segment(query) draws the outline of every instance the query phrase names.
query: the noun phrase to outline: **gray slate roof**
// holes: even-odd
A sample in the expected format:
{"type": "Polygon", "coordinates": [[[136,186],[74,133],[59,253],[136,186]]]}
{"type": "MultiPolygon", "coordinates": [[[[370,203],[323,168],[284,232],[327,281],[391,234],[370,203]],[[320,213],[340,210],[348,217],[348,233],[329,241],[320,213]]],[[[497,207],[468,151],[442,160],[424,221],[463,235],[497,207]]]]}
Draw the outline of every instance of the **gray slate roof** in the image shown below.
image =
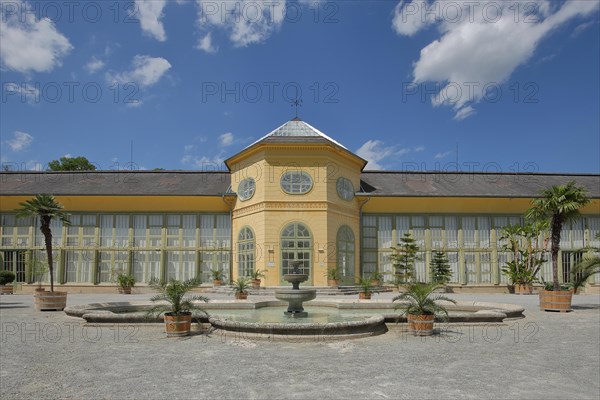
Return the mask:
{"type": "MultiPolygon", "coordinates": [[[[230,185],[230,173],[226,171],[139,171],[132,172],[95,171],[91,172],[0,172],[0,195],[33,195],[39,193],[59,195],[121,195],[142,196],[147,195],[166,196],[170,195],[189,196],[218,196],[228,193],[230,185]]],[[[541,190],[557,184],[565,184],[572,180],[587,188],[592,198],[600,198],[600,175],[584,174],[518,174],[422,172],[414,173],[391,171],[366,171],[361,174],[361,188],[357,191],[373,196],[420,197],[522,197],[529,198],[538,196],[541,190]]]]}
{"type": "Polygon", "coordinates": [[[149,195],[166,196],[170,195],[191,196],[210,196],[221,195],[227,192],[230,185],[230,173],[226,171],[212,171],[208,172],[192,171],[136,171],[132,172],[120,171],[93,171],[89,172],[25,172],[0,173],[0,195],[33,195],[39,193],[58,195],[149,195]]]}
{"type": "Polygon", "coordinates": [[[361,176],[361,191],[373,196],[424,197],[521,197],[528,198],[537,197],[543,189],[556,185],[563,185],[573,180],[580,186],[586,187],[591,198],[600,198],[600,175],[586,174],[559,174],[539,173],[535,174],[483,173],[473,173],[461,172],[451,173],[429,172],[418,172],[414,173],[393,171],[364,171],[361,176]]]}

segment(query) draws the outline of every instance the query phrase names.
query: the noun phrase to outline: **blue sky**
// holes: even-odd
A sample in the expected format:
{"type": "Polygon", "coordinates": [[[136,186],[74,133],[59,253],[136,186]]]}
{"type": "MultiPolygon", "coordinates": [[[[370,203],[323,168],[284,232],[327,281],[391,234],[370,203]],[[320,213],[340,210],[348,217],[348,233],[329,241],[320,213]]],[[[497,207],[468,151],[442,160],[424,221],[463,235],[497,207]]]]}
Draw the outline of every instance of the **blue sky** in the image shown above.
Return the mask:
{"type": "Polygon", "coordinates": [[[461,169],[494,172],[600,172],[600,45],[599,2],[595,0],[576,1],[289,1],[144,1],[30,2],[1,0],[0,50],[2,91],[0,133],[2,163],[14,169],[43,169],[49,161],[64,156],[85,156],[101,169],[129,169],[132,140],[134,168],[210,169],[294,116],[290,101],[299,96],[303,101],[297,112],[301,118],[370,161],[367,169],[455,171],[457,158],[461,169]]]}

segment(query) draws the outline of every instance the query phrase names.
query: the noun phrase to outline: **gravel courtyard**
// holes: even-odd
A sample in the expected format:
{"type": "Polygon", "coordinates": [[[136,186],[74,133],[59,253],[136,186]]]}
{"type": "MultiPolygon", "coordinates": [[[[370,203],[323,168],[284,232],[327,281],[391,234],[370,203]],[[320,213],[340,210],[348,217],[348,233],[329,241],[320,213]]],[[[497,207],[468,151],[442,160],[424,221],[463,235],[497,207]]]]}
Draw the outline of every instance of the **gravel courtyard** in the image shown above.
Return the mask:
{"type": "MultiPolygon", "coordinates": [[[[490,399],[598,399],[600,395],[600,295],[574,295],[575,311],[565,314],[538,311],[538,296],[498,295],[449,295],[457,300],[471,300],[519,304],[525,308],[525,319],[507,320],[504,324],[468,325],[452,325],[436,336],[424,338],[410,336],[394,324],[388,324],[389,332],[376,337],[337,341],[325,337],[299,342],[286,336],[272,341],[251,339],[242,335],[200,334],[178,339],[166,339],[162,324],[94,326],[60,312],[35,312],[31,294],[0,295],[0,395],[1,399],[74,398],[186,399],[191,398],[214,399],[384,399],[445,398],[490,399]]],[[[69,294],[68,305],[125,300],[123,295],[97,295],[69,294]]],[[[150,295],[130,295],[127,300],[146,300],[150,295]]],[[[386,293],[375,298],[391,298],[394,294],[386,293]]],[[[227,298],[220,295],[210,295],[211,298],[227,298]]]]}

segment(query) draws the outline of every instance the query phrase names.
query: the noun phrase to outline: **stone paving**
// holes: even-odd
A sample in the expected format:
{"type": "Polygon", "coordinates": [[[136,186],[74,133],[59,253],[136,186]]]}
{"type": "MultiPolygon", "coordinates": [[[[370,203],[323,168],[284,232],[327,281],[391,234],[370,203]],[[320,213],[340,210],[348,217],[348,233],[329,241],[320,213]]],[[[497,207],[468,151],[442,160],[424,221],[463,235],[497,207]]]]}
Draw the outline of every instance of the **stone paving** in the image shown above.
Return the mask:
{"type": "MultiPolygon", "coordinates": [[[[35,312],[31,293],[0,296],[0,399],[66,398],[161,399],[169,398],[230,399],[411,399],[415,398],[520,399],[600,399],[600,295],[574,295],[574,312],[563,314],[538,311],[538,296],[500,295],[449,295],[459,301],[481,301],[518,304],[525,308],[525,318],[507,321],[502,324],[473,324],[441,325],[441,334],[425,338],[409,336],[400,326],[388,323],[389,332],[380,336],[335,342],[327,337],[316,337],[310,341],[297,342],[291,337],[279,337],[273,340],[255,340],[239,334],[225,336],[213,333],[198,333],[187,338],[166,339],[162,324],[90,326],[61,312],[35,312]]],[[[146,301],[151,295],[69,294],[68,305],[129,300],[146,301]]],[[[379,300],[392,299],[394,293],[385,293],[375,296],[379,300]]],[[[228,295],[210,294],[210,298],[231,299],[228,295]]]]}

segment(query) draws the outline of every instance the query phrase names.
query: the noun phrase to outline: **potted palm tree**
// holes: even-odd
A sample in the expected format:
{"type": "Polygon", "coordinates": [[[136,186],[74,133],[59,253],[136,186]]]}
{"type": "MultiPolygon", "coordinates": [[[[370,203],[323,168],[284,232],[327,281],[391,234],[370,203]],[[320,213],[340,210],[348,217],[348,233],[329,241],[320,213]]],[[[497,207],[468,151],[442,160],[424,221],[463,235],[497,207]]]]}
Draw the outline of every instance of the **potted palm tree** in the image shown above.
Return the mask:
{"type": "Polygon", "coordinates": [[[217,269],[213,269],[211,270],[211,274],[213,281],[213,286],[221,286],[222,284],[222,280],[224,275],[222,270],[217,269]]]}
{"type": "Polygon", "coordinates": [[[243,300],[247,299],[248,295],[248,290],[250,287],[250,280],[246,278],[240,278],[234,281],[233,282],[233,286],[235,298],[239,300],[243,300]]]}
{"type": "Polygon", "coordinates": [[[38,291],[34,294],[34,301],[37,310],[55,310],[62,311],[66,306],[67,296],[67,292],[54,292],[54,267],[52,247],[52,232],[50,226],[52,219],[56,218],[66,225],[70,225],[69,214],[63,211],[63,206],[57,202],[54,196],[45,194],[38,194],[32,199],[18,204],[22,207],[16,210],[16,214],[17,218],[34,218],[39,217],[40,221],[40,230],[44,237],[46,251],[50,278],[50,292],[38,291]]]}
{"type": "Polygon", "coordinates": [[[162,302],[153,306],[148,312],[149,315],[158,315],[164,312],[165,331],[168,337],[180,337],[189,335],[191,329],[192,311],[196,310],[206,315],[203,309],[195,303],[199,301],[208,302],[206,297],[198,295],[188,295],[188,291],[200,285],[200,280],[196,279],[181,281],[174,279],[168,282],[153,279],[149,282],[149,286],[159,293],[149,300],[154,303],[162,302]]]}
{"type": "Polygon", "coordinates": [[[380,286],[382,281],[383,281],[383,275],[381,272],[377,271],[376,271],[371,274],[370,278],[372,282],[373,286],[380,286]]]}
{"type": "Polygon", "coordinates": [[[252,287],[255,289],[259,289],[261,284],[261,278],[265,278],[265,271],[257,269],[251,273],[252,283],[252,287]]]}
{"type": "Polygon", "coordinates": [[[119,273],[117,276],[117,282],[119,286],[119,292],[123,294],[131,294],[132,289],[136,283],[135,278],[131,275],[123,273],[119,273]]]}
{"type": "Polygon", "coordinates": [[[373,284],[371,279],[367,279],[361,278],[359,282],[359,286],[361,287],[361,291],[359,293],[359,299],[371,299],[371,298],[373,291],[373,284]]]}
{"type": "Polygon", "coordinates": [[[552,282],[553,290],[540,290],[539,296],[540,302],[540,309],[546,311],[559,311],[563,312],[570,311],[573,291],[571,290],[561,290],[561,286],[559,281],[558,260],[559,247],[561,238],[561,232],[564,223],[576,218],[580,215],[579,210],[590,202],[585,188],[575,186],[575,182],[571,181],[566,185],[556,185],[542,191],[541,197],[533,200],[531,209],[527,212],[527,217],[533,220],[543,221],[550,220],[551,244],[551,253],[553,281],[552,282]]]}
{"type": "Polygon", "coordinates": [[[410,331],[415,335],[420,336],[427,336],[432,335],[435,317],[437,316],[444,320],[448,319],[448,312],[444,306],[435,302],[442,300],[455,303],[455,301],[443,295],[433,294],[439,285],[436,284],[414,283],[407,286],[406,291],[396,297],[391,301],[407,301],[408,303],[397,304],[394,309],[404,308],[403,313],[406,315],[410,331]]]}
{"type": "Polygon", "coordinates": [[[332,268],[327,270],[325,274],[328,280],[328,286],[337,287],[339,282],[341,278],[339,270],[336,268],[332,268]]]}

